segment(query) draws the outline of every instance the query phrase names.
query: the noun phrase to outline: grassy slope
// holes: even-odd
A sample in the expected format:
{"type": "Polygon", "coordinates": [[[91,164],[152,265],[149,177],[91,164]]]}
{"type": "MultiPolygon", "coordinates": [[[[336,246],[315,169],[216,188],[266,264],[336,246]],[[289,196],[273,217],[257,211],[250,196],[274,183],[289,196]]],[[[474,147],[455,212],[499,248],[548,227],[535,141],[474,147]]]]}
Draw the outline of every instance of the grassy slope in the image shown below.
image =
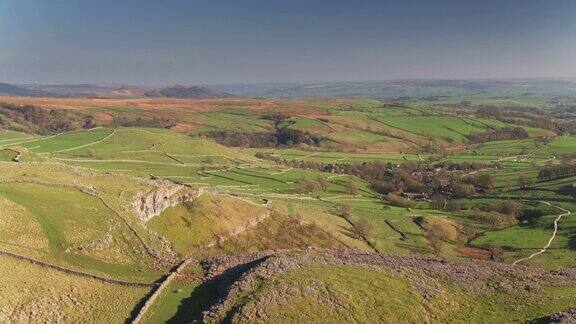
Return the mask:
{"type": "Polygon", "coordinates": [[[160,215],[152,219],[148,224],[149,228],[157,232],[169,240],[176,251],[187,256],[197,249],[214,243],[220,238],[228,237],[237,229],[241,228],[267,211],[262,207],[230,197],[210,194],[204,194],[192,202],[169,208],[160,215]]]}
{"type": "Polygon", "coordinates": [[[43,268],[36,265],[6,257],[0,255],[0,272],[4,275],[0,276],[0,295],[4,297],[0,299],[0,320],[4,322],[105,322],[122,322],[129,318],[132,309],[148,291],[148,288],[123,287],[63,273],[55,270],[43,268]],[[117,302],[120,295],[122,302],[117,302]]]}
{"type": "Polygon", "coordinates": [[[134,231],[152,247],[159,243],[141,224],[131,209],[125,208],[130,205],[132,197],[140,190],[150,190],[149,185],[139,180],[122,176],[111,177],[104,174],[59,165],[35,163],[29,164],[8,163],[0,165],[1,174],[0,197],[4,209],[0,211],[0,218],[4,221],[0,231],[6,234],[0,241],[5,249],[51,262],[91,272],[96,272],[115,277],[150,280],[159,276],[158,271],[151,269],[151,260],[144,250],[139,238],[135,236],[134,231]],[[92,187],[98,197],[83,192],[78,189],[92,187]],[[93,248],[81,248],[93,243],[99,247],[93,248]],[[102,198],[109,206],[103,205],[102,198]]]}
{"type": "Polygon", "coordinates": [[[260,283],[255,290],[248,292],[236,301],[229,316],[236,322],[251,322],[261,318],[264,322],[293,321],[316,322],[329,318],[333,322],[426,322],[431,321],[448,322],[469,321],[476,322],[525,321],[545,317],[552,312],[569,308],[576,294],[572,288],[546,288],[541,292],[506,293],[500,292],[485,294],[471,293],[441,280],[435,280],[442,288],[432,298],[425,300],[415,287],[415,283],[409,281],[406,277],[394,272],[354,266],[313,266],[290,271],[273,279],[260,283]],[[519,308],[523,311],[513,311],[519,308]]]}
{"type": "Polygon", "coordinates": [[[314,322],[321,319],[328,319],[332,322],[348,323],[352,321],[359,322],[423,322],[427,317],[427,310],[422,306],[423,300],[405,278],[396,275],[388,276],[380,272],[357,267],[310,266],[304,269],[293,271],[263,283],[260,287],[243,301],[238,301],[242,308],[233,316],[233,321],[242,322],[249,322],[255,319],[256,314],[264,314],[268,322],[283,321],[314,322]]]}

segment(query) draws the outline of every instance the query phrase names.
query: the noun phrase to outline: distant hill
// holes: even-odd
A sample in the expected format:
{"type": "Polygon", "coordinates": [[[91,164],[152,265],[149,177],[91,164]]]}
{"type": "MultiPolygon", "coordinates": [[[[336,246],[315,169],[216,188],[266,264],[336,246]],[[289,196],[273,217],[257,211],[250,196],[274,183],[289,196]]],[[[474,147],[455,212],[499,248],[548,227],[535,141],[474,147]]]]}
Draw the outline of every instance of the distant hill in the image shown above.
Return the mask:
{"type": "Polygon", "coordinates": [[[0,83],[0,96],[18,96],[41,97],[67,97],[90,98],[139,98],[143,97],[158,98],[179,98],[202,99],[234,98],[238,96],[221,91],[216,91],[205,87],[197,86],[187,86],[177,85],[165,87],[146,87],[123,85],[70,84],[58,85],[33,84],[18,85],[0,83]]]}
{"type": "Polygon", "coordinates": [[[146,92],[144,96],[151,97],[180,98],[201,99],[231,98],[237,97],[236,96],[225,92],[219,92],[209,89],[205,87],[197,86],[192,86],[188,87],[179,85],[175,85],[167,87],[146,92]]]}
{"type": "Polygon", "coordinates": [[[30,89],[23,87],[10,84],[0,83],[0,96],[30,96],[34,97],[49,96],[54,96],[54,94],[39,90],[34,89],[30,89]]]}
{"type": "Polygon", "coordinates": [[[28,85],[24,86],[26,89],[42,91],[55,95],[63,97],[81,97],[110,98],[121,98],[140,97],[144,96],[144,93],[150,90],[150,88],[146,88],[134,86],[103,85],[87,84],[66,84],[64,85],[28,85]]]}
{"type": "Polygon", "coordinates": [[[519,98],[523,100],[547,100],[554,97],[565,97],[576,98],[576,80],[515,79],[501,80],[395,80],[352,82],[283,83],[239,84],[230,84],[210,85],[210,88],[216,91],[222,91],[243,97],[270,98],[288,99],[293,98],[365,98],[406,101],[420,100],[437,101],[452,99],[458,101],[462,99],[500,99],[519,98]]]}

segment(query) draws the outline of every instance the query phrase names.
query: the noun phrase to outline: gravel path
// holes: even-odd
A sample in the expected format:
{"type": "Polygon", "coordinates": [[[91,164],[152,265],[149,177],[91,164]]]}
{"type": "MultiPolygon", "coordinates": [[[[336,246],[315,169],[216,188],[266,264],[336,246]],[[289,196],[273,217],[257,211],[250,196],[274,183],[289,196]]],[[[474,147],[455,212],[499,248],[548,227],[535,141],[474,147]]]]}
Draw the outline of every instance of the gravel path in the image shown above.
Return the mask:
{"type": "Polygon", "coordinates": [[[558,223],[562,218],[563,217],[571,214],[571,211],[564,209],[564,208],[553,205],[545,201],[541,202],[543,203],[556,208],[564,212],[563,214],[558,215],[554,222],[554,229],[552,235],[549,240],[547,244],[539,251],[530,255],[530,256],[523,258],[517,260],[512,263],[512,265],[515,265],[520,262],[530,259],[547,251],[548,247],[549,248],[556,236],[558,228],[558,223]]]}

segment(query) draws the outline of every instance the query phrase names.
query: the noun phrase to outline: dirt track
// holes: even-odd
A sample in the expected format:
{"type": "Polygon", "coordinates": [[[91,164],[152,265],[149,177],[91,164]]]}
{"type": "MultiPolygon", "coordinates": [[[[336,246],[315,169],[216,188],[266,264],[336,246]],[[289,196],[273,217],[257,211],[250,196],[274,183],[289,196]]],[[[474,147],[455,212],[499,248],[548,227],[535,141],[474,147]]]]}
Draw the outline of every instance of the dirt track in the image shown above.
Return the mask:
{"type": "Polygon", "coordinates": [[[548,247],[549,248],[556,236],[558,228],[558,223],[561,219],[563,217],[571,214],[571,212],[561,207],[556,206],[549,203],[545,201],[541,202],[543,203],[556,208],[565,212],[565,213],[561,214],[555,219],[554,224],[554,229],[552,235],[549,240],[547,244],[539,251],[530,255],[530,256],[523,258],[517,260],[512,263],[512,265],[515,265],[520,262],[530,259],[547,251],[548,247]]]}

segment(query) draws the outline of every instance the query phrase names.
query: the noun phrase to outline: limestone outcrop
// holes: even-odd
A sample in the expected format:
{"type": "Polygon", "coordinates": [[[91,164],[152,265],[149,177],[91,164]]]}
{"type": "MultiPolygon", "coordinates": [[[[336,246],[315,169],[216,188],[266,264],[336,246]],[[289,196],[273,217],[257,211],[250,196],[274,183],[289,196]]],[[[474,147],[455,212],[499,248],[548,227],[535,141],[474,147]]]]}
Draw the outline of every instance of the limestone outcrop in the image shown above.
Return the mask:
{"type": "Polygon", "coordinates": [[[135,213],[143,223],[147,223],[149,220],[158,215],[168,208],[186,202],[194,200],[202,194],[202,189],[197,189],[175,184],[168,182],[161,182],[158,187],[150,191],[141,193],[137,195],[135,201],[133,202],[135,213]]]}

